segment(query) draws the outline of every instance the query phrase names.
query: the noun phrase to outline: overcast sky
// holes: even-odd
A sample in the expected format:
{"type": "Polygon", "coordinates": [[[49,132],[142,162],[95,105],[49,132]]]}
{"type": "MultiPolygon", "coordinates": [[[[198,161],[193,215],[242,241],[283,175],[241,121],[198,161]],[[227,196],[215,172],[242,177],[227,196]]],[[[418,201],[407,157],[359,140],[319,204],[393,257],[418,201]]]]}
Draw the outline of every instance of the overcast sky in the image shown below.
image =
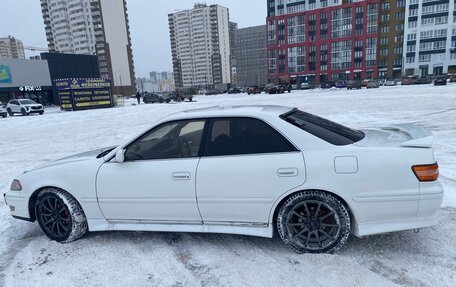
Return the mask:
{"type": "MultiPolygon", "coordinates": [[[[172,71],[172,66],[167,15],[177,9],[182,10],[192,8],[194,3],[199,1],[185,0],[127,0],[135,68],[137,77],[146,77],[150,71],[172,71]]],[[[2,22],[0,26],[0,37],[11,35],[23,41],[25,46],[47,47],[44,27],[39,0],[0,0],[0,7],[2,22]]],[[[238,22],[239,28],[266,24],[266,0],[221,0],[219,1],[206,1],[207,4],[217,4],[230,8],[230,21],[238,22]]],[[[39,53],[26,51],[27,57],[39,53]]]]}

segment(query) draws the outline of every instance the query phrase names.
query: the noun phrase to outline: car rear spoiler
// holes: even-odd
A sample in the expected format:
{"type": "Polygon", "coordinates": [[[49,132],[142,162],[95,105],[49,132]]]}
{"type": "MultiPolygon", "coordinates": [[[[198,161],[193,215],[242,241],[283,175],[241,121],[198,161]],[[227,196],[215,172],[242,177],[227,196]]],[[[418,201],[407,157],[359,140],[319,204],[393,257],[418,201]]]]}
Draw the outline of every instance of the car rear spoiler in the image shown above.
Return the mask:
{"type": "Polygon", "coordinates": [[[433,143],[433,137],[432,133],[427,130],[423,127],[419,125],[413,124],[398,124],[392,126],[384,127],[380,128],[383,130],[399,132],[404,134],[410,137],[411,139],[403,142],[400,146],[407,147],[414,147],[427,148],[431,148],[433,143]]]}

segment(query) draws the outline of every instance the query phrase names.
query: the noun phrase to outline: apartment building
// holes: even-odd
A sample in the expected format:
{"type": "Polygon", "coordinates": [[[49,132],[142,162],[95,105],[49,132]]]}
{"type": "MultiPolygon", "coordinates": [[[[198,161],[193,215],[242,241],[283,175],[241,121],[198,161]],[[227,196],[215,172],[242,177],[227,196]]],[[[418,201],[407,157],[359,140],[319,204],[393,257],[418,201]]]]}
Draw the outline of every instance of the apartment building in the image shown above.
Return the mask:
{"type": "Polygon", "coordinates": [[[267,51],[265,43],[266,43],[266,26],[264,25],[259,26],[237,29],[234,34],[234,50],[236,62],[236,76],[238,85],[244,87],[253,85],[262,86],[267,84],[267,51]]]}
{"type": "Polygon", "coordinates": [[[348,0],[310,0],[306,1],[286,0],[267,0],[268,6],[267,29],[268,77],[271,82],[293,83],[310,82],[322,82],[353,79],[378,78],[378,65],[377,61],[379,0],[352,1],[348,0]]]}
{"type": "Polygon", "coordinates": [[[184,87],[207,86],[223,83],[231,83],[231,77],[229,23],[229,9],[218,5],[209,5],[197,3],[193,9],[185,10],[174,13],[168,15],[174,76],[176,87],[184,87]]]}
{"type": "Polygon", "coordinates": [[[103,78],[110,78],[112,82],[113,93],[121,95],[131,95],[135,93],[135,79],[127,10],[125,0],[41,0],[42,11],[49,51],[62,53],[96,55],[98,56],[100,73],[103,78]]]}
{"type": "Polygon", "coordinates": [[[389,79],[393,78],[396,79],[401,78],[403,61],[403,48],[405,13],[406,0],[399,0],[395,1],[387,0],[380,0],[379,23],[378,56],[377,55],[378,60],[379,76],[380,79],[389,79]]]}
{"type": "Polygon", "coordinates": [[[23,41],[18,40],[11,36],[7,36],[9,37],[0,38],[0,58],[26,59],[25,58],[24,48],[22,42],[23,41]]]}
{"type": "Polygon", "coordinates": [[[449,73],[456,74],[456,0],[409,0],[406,5],[404,42],[403,46],[405,62],[403,71],[405,75],[416,75],[420,76],[437,75],[449,73]]]}

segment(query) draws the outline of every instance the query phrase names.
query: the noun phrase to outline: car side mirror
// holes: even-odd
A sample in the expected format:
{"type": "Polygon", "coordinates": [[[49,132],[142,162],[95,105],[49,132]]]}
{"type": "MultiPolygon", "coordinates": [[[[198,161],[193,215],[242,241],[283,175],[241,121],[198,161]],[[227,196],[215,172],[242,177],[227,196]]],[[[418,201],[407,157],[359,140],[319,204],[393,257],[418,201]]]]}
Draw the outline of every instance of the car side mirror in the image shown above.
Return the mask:
{"type": "Polygon", "coordinates": [[[121,149],[117,151],[115,157],[117,162],[119,163],[123,163],[125,160],[125,150],[123,149],[121,149]]]}

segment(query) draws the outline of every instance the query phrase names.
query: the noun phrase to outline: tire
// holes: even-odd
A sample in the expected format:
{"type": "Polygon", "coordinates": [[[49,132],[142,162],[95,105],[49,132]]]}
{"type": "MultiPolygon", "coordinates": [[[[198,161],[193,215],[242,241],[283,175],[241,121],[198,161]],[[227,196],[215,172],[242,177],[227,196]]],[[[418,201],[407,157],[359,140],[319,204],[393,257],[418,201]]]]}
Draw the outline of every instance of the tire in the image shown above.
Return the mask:
{"type": "Polygon", "coordinates": [[[193,98],[191,96],[188,100],[190,101],[188,102],[192,102],[193,100],[193,98]]]}
{"type": "Polygon", "coordinates": [[[39,114],[39,115],[43,115],[44,113],[44,111],[40,111],[39,114]]]}
{"type": "Polygon", "coordinates": [[[75,198],[66,192],[56,188],[46,188],[39,193],[35,204],[35,213],[38,223],[45,234],[52,240],[62,243],[69,243],[82,237],[88,231],[88,226],[86,217],[81,207],[75,198]]]}
{"type": "Polygon", "coordinates": [[[27,116],[28,114],[24,108],[21,109],[21,113],[23,116],[27,116]]]}
{"type": "Polygon", "coordinates": [[[350,233],[350,216],[346,206],[341,201],[331,194],[319,191],[306,191],[294,194],[287,199],[280,208],[277,217],[277,228],[280,236],[284,243],[297,253],[333,253],[340,249],[345,243],[350,233]]]}
{"type": "Polygon", "coordinates": [[[14,114],[10,108],[8,108],[7,111],[10,116],[14,116],[14,114]]]}

